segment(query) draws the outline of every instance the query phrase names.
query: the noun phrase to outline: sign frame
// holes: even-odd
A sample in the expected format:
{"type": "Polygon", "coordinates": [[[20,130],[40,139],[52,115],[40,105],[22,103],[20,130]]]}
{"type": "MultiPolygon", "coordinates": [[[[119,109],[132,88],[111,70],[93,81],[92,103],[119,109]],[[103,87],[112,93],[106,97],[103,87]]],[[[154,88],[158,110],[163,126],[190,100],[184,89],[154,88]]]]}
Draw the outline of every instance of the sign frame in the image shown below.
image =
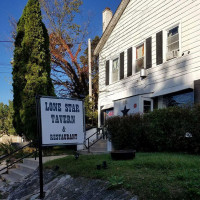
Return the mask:
{"type": "MultiPolygon", "coordinates": [[[[85,120],[85,114],[84,101],[79,99],[71,98],[63,98],[48,96],[44,96],[40,95],[39,97],[40,101],[39,99],[40,107],[40,119],[41,123],[40,121],[41,127],[41,137],[43,136],[42,131],[42,124],[41,107],[41,98],[46,99],[44,98],[48,99],[59,100],[63,100],[78,101],[82,103],[83,123],[83,142],[74,142],[64,143],[66,142],[60,143],[44,144],[42,143],[43,148],[44,147],[53,146],[61,146],[76,145],[80,145],[84,144],[85,139],[86,135],[85,120]]],[[[43,142],[43,140],[41,141],[43,142]]]]}
{"type": "Polygon", "coordinates": [[[42,153],[42,149],[43,147],[54,146],[62,146],[75,145],[84,144],[85,139],[86,135],[85,122],[85,112],[84,101],[79,99],[69,98],[62,98],[51,96],[36,95],[35,100],[36,98],[36,106],[37,124],[38,144],[39,154],[39,165],[40,183],[40,198],[43,199],[45,195],[43,189],[43,170],[42,153]],[[69,143],[64,143],[46,144],[42,144],[42,124],[41,107],[41,98],[54,99],[60,99],[65,100],[78,101],[82,102],[83,124],[83,132],[84,136],[83,139],[83,143],[75,143],[77,142],[69,143]]]}

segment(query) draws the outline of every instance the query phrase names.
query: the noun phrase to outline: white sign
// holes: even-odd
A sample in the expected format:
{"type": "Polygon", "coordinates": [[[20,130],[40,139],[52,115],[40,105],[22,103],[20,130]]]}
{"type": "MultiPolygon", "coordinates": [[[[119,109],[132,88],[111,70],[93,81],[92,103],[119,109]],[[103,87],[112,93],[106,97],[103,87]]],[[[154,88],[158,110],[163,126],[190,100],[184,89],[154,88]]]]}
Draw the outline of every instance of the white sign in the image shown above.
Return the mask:
{"type": "Polygon", "coordinates": [[[61,99],[41,97],[40,99],[41,111],[41,119],[42,141],[42,145],[46,145],[67,144],[83,144],[84,138],[84,132],[83,109],[83,102],[78,100],[65,99],[61,99]]]}

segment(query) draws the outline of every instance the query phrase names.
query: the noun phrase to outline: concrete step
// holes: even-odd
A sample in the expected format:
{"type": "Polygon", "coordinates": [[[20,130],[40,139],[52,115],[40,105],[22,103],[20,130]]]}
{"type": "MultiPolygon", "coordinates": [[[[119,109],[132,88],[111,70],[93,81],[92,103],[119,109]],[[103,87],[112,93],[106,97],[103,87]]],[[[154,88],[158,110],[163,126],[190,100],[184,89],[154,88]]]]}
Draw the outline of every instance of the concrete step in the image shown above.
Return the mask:
{"type": "Polygon", "coordinates": [[[23,159],[23,164],[26,165],[30,166],[35,167],[37,168],[39,165],[39,160],[37,157],[36,161],[34,158],[27,158],[23,159]]]}
{"type": "Polygon", "coordinates": [[[37,169],[37,166],[32,165],[32,166],[22,163],[17,163],[16,166],[16,168],[26,172],[30,174],[36,169],[37,169]]]}
{"type": "Polygon", "coordinates": [[[92,146],[92,147],[101,148],[107,148],[107,143],[100,143],[98,142],[93,145],[92,146]]]}
{"type": "MultiPolygon", "coordinates": [[[[7,171],[7,169],[3,169],[5,170],[0,171],[0,175],[6,173],[7,171]]],[[[6,167],[6,165],[5,164],[1,164],[0,166],[0,170],[6,167]]]]}
{"type": "Polygon", "coordinates": [[[94,145],[91,146],[93,147],[104,148],[108,147],[107,146],[107,142],[108,141],[104,140],[100,139],[102,140],[97,141],[95,144],[92,143],[96,142],[95,141],[91,143],[92,144],[94,145]]]}
{"type": "Polygon", "coordinates": [[[7,183],[11,184],[12,183],[19,182],[19,179],[15,177],[11,176],[13,175],[7,174],[2,174],[1,177],[1,179],[5,181],[7,183]]]}
{"type": "Polygon", "coordinates": [[[8,172],[9,174],[9,175],[17,179],[22,179],[22,178],[27,176],[28,175],[30,174],[26,171],[23,171],[19,169],[15,168],[11,169],[10,168],[8,172]]]}
{"type": "MultiPolygon", "coordinates": [[[[36,159],[36,160],[33,158],[25,158],[23,161],[23,163],[19,163],[15,164],[15,167],[17,168],[12,168],[8,170],[8,174],[2,174],[1,176],[2,180],[4,180],[8,183],[10,184],[21,181],[24,178],[28,175],[32,173],[39,165],[39,158],[36,159]]],[[[47,162],[48,161],[65,157],[67,155],[63,155],[61,156],[57,156],[43,157],[43,163],[47,162]]]]}

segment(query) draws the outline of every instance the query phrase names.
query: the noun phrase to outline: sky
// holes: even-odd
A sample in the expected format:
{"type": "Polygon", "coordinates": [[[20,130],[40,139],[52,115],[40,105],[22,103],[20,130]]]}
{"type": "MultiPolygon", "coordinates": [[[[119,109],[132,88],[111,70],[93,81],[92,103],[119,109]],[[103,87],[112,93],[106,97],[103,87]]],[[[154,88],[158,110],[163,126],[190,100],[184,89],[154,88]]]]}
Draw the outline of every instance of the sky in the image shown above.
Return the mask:
{"type": "MultiPolygon", "coordinates": [[[[0,33],[0,102],[3,102],[4,104],[8,104],[9,100],[13,100],[12,87],[12,67],[10,63],[13,57],[13,50],[11,44],[3,41],[9,41],[11,37],[11,32],[12,28],[10,24],[9,19],[13,17],[17,20],[19,19],[28,0],[1,0],[0,5],[0,28],[1,26],[0,33]]],[[[96,35],[101,36],[102,34],[102,11],[108,6],[114,13],[122,0],[83,0],[83,5],[80,7],[81,13],[80,24],[85,22],[81,20],[86,20],[89,16],[90,20],[90,24],[88,32],[89,32],[88,38],[94,38],[96,35]]]]}

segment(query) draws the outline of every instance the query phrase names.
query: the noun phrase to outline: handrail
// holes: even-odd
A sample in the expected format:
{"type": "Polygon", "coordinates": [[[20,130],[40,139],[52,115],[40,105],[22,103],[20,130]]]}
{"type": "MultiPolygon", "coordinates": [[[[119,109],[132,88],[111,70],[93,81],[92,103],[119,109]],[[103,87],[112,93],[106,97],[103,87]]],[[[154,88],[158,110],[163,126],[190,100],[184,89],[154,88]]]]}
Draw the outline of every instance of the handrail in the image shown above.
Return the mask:
{"type": "Polygon", "coordinates": [[[0,157],[0,162],[6,158],[9,157],[15,153],[21,150],[30,145],[34,143],[35,142],[31,142],[26,145],[10,153],[5,155],[2,157],[0,157]]]}
{"type": "Polygon", "coordinates": [[[96,132],[90,136],[86,139],[87,142],[86,143],[88,143],[88,147],[85,143],[85,146],[88,150],[89,153],[90,151],[90,147],[94,145],[96,143],[101,139],[105,137],[106,135],[105,131],[104,133],[104,128],[97,128],[97,132],[96,132]],[[90,143],[90,138],[94,136],[95,135],[99,136],[97,135],[99,135],[101,130],[102,130],[102,135],[98,138],[91,144],[90,143]]]}
{"type": "Polygon", "coordinates": [[[13,162],[5,167],[1,169],[0,168],[0,172],[4,170],[4,169],[8,169],[9,167],[22,160],[25,158],[26,158],[36,153],[34,152],[32,153],[31,153],[27,155],[26,155],[19,159],[13,162]]]}
{"type": "Polygon", "coordinates": [[[99,133],[101,129],[99,128],[97,128],[97,132],[96,132],[87,138],[86,140],[90,139],[90,138],[99,133]]]}
{"type": "MultiPolygon", "coordinates": [[[[8,164],[8,163],[5,165],[7,166],[1,169],[0,168],[0,172],[5,169],[7,169],[7,173],[8,172],[8,168],[18,162],[24,159],[25,158],[26,158],[34,154],[35,154],[35,160],[37,155],[37,146],[36,149],[34,152],[30,153],[29,154],[22,157],[17,160],[15,160],[15,161],[8,164]]],[[[14,154],[21,150],[22,150],[26,147],[31,145],[35,143],[35,141],[33,141],[29,143],[24,146],[19,148],[15,150],[9,154],[7,154],[2,157],[0,157],[0,163],[3,159],[4,160],[8,157],[12,157],[13,155],[14,154]]]]}

